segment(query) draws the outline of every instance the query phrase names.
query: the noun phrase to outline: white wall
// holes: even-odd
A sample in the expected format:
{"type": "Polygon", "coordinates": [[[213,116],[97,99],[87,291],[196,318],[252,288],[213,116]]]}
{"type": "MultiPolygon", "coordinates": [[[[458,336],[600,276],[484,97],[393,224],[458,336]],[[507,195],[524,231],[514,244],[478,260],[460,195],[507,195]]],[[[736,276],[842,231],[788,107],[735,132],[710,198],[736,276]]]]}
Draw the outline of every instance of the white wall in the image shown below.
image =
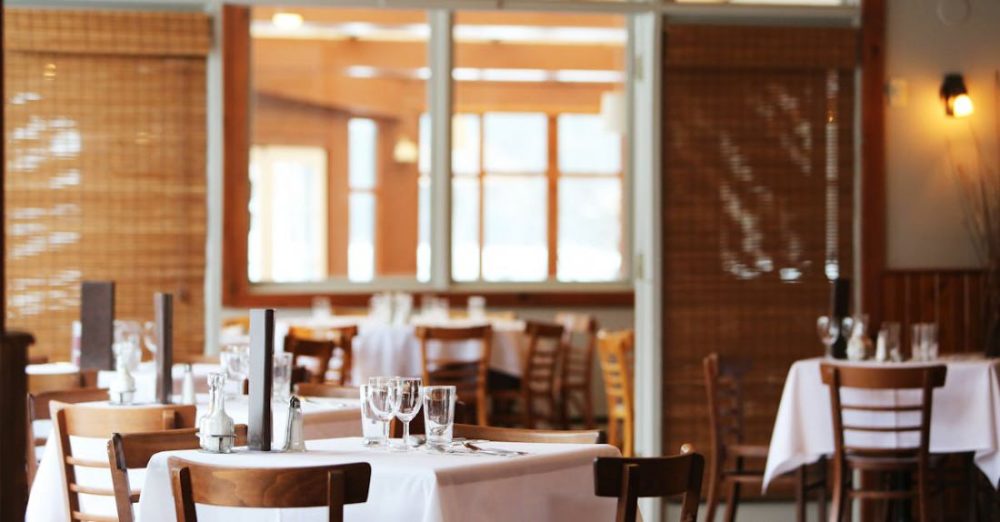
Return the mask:
{"type": "Polygon", "coordinates": [[[950,140],[957,157],[970,158],[973,147],[972,130],[976,133],[995,166],[996,160],[994,76],[1000,65],[1000,0],[888,0],[886,73],[889,80],[905,80],[908,92],[906,104],[886,108],[887,138],[887,263],[889,268],[963,268],[980,266],[965,226],[960,200],[954,186],[946,147],[950,140]],[[965,120],[946,117],[938,93],[944,74],[951,72],[963,73],[975,106],[975,114],[965,120]],[[949,24],[941,21],[966,9],[968,14],[960,21],[949,24]]]}

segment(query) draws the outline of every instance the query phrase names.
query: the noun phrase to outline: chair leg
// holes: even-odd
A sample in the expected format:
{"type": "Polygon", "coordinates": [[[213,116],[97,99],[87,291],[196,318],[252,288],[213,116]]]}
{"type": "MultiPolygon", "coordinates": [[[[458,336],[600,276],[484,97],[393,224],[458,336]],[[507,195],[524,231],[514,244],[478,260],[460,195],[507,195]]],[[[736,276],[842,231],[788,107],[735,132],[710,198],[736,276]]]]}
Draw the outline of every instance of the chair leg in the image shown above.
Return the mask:
{"type": "Polygon", "coordinates": [[[817,465],[819,469],[820,477],[820,484],[817,493],[817,509],[818,521],[821,522],[827,520],[827,463],[825,457],[821,457],[821,458],[817,465]]]}
{"type": "Polygon", "coordinates": [[[594,429],[595,425],[593,411],[593,401],[592,392],[589,386],[583,390],[583,401],[584,405],[583,409],[583,413],[586,429],[594,429]]]}
{"type": "Polygon", "coordinates": [[[796,479],[795,491],[796,507],[796,522],[806,522],[806,506],[807,502],[806,487],[806,466],[802,465],[795,471],[796,479]]]}
{"type": "Polygon", "coordinates": [[[716,509],[717,509],[719,498],[718,499],[719,490],[722,485],[722,479],[721,474],[713,459],[709,472],[708,490],[706,502],[706,515],[705,522],[714,522],[716,509]]]}
{"type": "Polygon", "coordinates": [[[569,429],[568,414],[568,403],[570,399],[570,393],[568,389],[562,388],[561,387],[558,402],[558,421],[562,429],[569,429]]]}
{"type": "Polygon", "coordinates": [[[737,481],[730,481],[727,494],[727,499],[724,520],[727,522],[734,522],[738,506],[741,486],[737,481]]]}
{"type": "Polygon", "coordinates": [[[919,519],[920,522],[928,522],[930,519],[928,510],[929,506],[927,495],[928,495],[927,481],[928,481],[927,473],[923,469],[918,472],[918,497],[919,519]]]}
{"type": "Polygon", "coordinates": [[[845,491],[846,484],[844,483],[843,479],[839,477],[839,473],[834,475],[838,479],[834,484],[834,488],[832,502],[832,509],[830,513],[829,522],[841,522],[844,509],[845,491]]]}

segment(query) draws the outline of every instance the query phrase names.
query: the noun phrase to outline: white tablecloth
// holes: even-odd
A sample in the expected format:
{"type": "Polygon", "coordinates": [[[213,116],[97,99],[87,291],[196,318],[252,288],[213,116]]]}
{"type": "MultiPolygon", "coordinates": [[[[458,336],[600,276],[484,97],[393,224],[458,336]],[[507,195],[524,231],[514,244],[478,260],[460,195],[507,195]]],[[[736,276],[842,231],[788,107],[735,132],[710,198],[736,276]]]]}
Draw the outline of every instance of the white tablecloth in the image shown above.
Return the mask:
{"type": "MultiPolygon", "coordinates": [[[[156,367],[153,361],[141,362],[137,370],[133,373],[136,383],[136,400],[143,402],[153,402],[155,398],[156,367]]],[[[78,367],[68,362],[55,362],[51,363],[28,365],[26,369],[26,374],[50,374],[71,373],[79,371],[78,367]]],[[[208,374],[220,370],[219,364],[193,363],[192,368],[196,392],[201,393],[208,393],[207,381],[208,374]]],[[[183,365],[176,364],[172,367],[173,381],[173,391],[177,394],[181,394],[184,371],[183,365]]],[[[115,372],[102,370],[98,372],[98,387],[109,387],[114,378],[115,372]]]]}
{"type": "MultiPolygon", "coordinates": [[[[463,455],[455,456],[432,455],[421,451],[398,453],[362,448],[360,438],[309,441],[307,453],[293,454],[240,453],[233,455],[209,454],[195,451],[165,452],[154,456],[147,471],[137,512],[143,522],[174,522],[175,516],[167,463],[169,455],[215,465],[249,467],[285,467],[312,466],[365,461],[372,465],[372,473],[368,502],[345,507],[345,520],[369,522],[403,520],[415,522],[518,521],[536,521],[605,522],[614,518],[615,499],[594,497],[592,463],[597,456],[619,456],[617,449],[606,445],[484,443],[484,447],[501,447],[526,451],[528,456],[508,458],[463,455]]],[[[270,521],[321,521],[327,519],[327,508],[273,510],[269,509],[235,509],[198,505],[198,516],[204,520],[239,520],[243,522],[270,521]]]]}
{"type": "MultiPolygon", "coordinates": [[[[59,459],[58,437],[50,436],[45,447],[31,490],[26,512],[26,521],[65,522],[68,518],[68,507],[64,485],[64,471],[59,459]]],[[[361,428],[358,400],[340,399],[310,399],[302,403],[305,439],[320,439],[360,435],[361,428]]],[[[74,455],[79,457],[103,460],[107,459],[106,439],[71,437],[74,455]]],[[[109,497],[97,497],[81,494],[81,506],[85,512],[95,514],[115,514],[114,501],[109,497]]],[[[77,468],[77,478],[80,484],[111,488],[111,479],[107,470],[77,468]]],[[[284,440],[284,427],[287,420],[287,405],[273,403],[274,446],[280,446],[284,440]]],[[[235,398],[228,397],[226,410],[238,424],[246,424],[248,417],[248,406],[245,397],[235,398]]],[[[133,486],[141,484],[145,470],[129,471],[133,486]]],[[[207,396],[199,396],[198,415],[204,414],[207,405],[207,396]]]]}
{"type": "MultiPolygon", "coordinates": [[[[275,333],[277,347],[283,346],[283,340],[291,326],[310,328],[326,328],[358,325],[358,334],[354,341],[352,374],[355,383],[366,382],[368,377],[382,375],[421,376],[421,367],[419,342],[414,334],[415,328],[414,324],[394,325],[374,322],[366,318],[333,316],[324,318],[308,316],[299,318],[291,317],[276,320],[275,333]]],[[[524,322],[492,320],[493,332],[490,368],[514,376],[522,375],[527,346],[523,334],[524,322]]],[[[445,349],[455,358],[472,358],[481,351],[481,342],[470,341],[444,344],[441,348],[430,345],[429,349],[445,349]]],[[[465,327],[480,324],[468,320],[452,320],[437,326],[465,327]]]]}
{"type": "MultiPolygon", "coordinates": [[[[1000,359],[956,358],[941,358],[938,363],[948,365],[945,386],[934,391],[930,444],[931,453],[975,452],[975,462],[995,486],[1000,478],[1000,381],[998,375],[1000,359]]],[[[775,422],[764,477],[764,489],[774,477],[833,453],[834,447],[829,390],[821,381],[820,368],[821,358],[797,361],[789,370],[775,422]]],[[[919,391],[890,391],[882,392],[842,389],[844,402],[878,404],[913,404],[919,397],[919,391]]],[[[859,434],[848,432],[848,440],[888,447],[906,447],[916,445],[916,434],[871,433],[859,434]]],[[[907,412],[889,420],[885,414],[864,414],[869,416],[880,415],[884,422],[896,422],[900,425],[912,425],[919,417],[919,412],[907,412]]],[[[902,363],[891,366],[918,365],[922,363],[902,363]]],[[[848,364],[871,365],[880,363],[843,363],[848,364]]]]}

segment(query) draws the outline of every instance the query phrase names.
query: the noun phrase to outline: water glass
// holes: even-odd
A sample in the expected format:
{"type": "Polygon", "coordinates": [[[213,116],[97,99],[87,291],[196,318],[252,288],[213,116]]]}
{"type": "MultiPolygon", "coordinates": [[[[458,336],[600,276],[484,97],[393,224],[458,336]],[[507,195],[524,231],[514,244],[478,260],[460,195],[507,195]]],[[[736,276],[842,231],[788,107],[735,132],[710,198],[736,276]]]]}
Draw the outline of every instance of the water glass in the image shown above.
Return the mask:
{"type": "Polygon", "coordinates": [[[244,343],[236,343],[224,347],[220,353],[220,363],[222,370],[226,373],[228,382],[234,382],[237,388],[236,393],[238,395],[242,393],[243,380],[248,376],[249,370],[249,345],[244,343]]]}
{"type": "Polygon", "coordinates": [[[825,347],[827,357],[832,357],[832,347],[836,342],[840,334],[840,324],[836,319],[825,315],[819,317],[817,321],[817,332],[821,342],[825,347]]]}
{"type": "Polygon", "coordinates": [[[388,443],[389,437],[389,423],[395,414],[397,406],[394,401],[398,396],[393,391],[397,384],[397,377],[370,377],[367,389],[367,402],[375,418],[385,423],[384,430],[384,438],[388,443]]]}
{"type": "Polygon", "coordinates": [[[142,334],[142,327],[137,321],[123,320],[115,320],[113,326],[115,353],[124,358],[130,372],[135,372],[138,368],[141,358],[141,352],[140,341],[142,334]]]}
{"type": "Polygon", "coordinates": [[[423,390],[423,404],[427,442],[428,446],[446,446],[451,444],[453,433],[455,406],[457,392],[455,386],[425,386],[423,390]]]}
{"type": "Polygon", "coordinates": [[[421,379],[417,378],[399,378],[396,383],[391,392],[394,396],[392,401],[395,406],[395,415],[403,424],[403,430],[402,443],[398,449],[406,451],[412,444],[410,440],[409,425],[413,418],[415,418],[419,411],[421,406],[421,379]]]}
{"type": "Polygon", "coordinates": [[[368,401],[369,387],[366,383],[360,386],[361,417],[362,425],[363,445],[367,447],[378,447],[387,444],[386,434],[388,423],[380,420],[373,411],[368,401]]]}
{"type": "Polygon", "coordinates": [[[468,315],[468,319],[475,321],[482,321],[486,319],[486,299],[482,296],[470,296],[467,301],[468,315]]]}
{"type": "Polygon", "coordinates": [[[287,403],[291,394],[291,379],[293,355],[294,354],[283,352],[273,354],[272,387],[272,399],[287,403]]]}
{"type": "Polygon", "coordinates": [[[938,355],[937,324],[933,323],[917,323],[912,326],[912,337],[911,341],[912,357],[914,361],[931,361],[937,359],[938,355]]]}

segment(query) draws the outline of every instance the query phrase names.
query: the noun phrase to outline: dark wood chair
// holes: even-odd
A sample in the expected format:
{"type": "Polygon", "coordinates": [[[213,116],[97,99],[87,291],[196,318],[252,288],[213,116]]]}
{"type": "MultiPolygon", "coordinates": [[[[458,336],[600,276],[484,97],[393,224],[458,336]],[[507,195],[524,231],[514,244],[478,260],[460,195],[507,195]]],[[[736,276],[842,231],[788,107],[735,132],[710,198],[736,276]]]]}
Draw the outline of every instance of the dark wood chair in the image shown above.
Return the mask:
{"type": "Polygon", "coordinates": [[[699,453],[690,453],[677,456],[645,458],[629,458],[599,457],[594,461],[595,494],[601,497],[616,497],[618,501],[615,522],[636,522],[638,511],[637,501],[639,497],[669,497],[682,496],[681,515],[681,522],[696,522],[700,499],[702,478],[704,466],[704,459],[699,453]]]}
{"type": "Polygon", "coordinates": [[[582,418],[585,428],[592,429],[596,426],[594,417],[592,378],[597,339],[598,324],[593,315],[563,312],[556,315],[555,322],[564,326],[563,350],[560,360],[560,371],[558,403],[560,421],[564,429],[569,429],[571,410],[575,410],[582,418]],[[582,344],[575,341],[583,339],[582,344]]]}
{"type": "Polygon", "coordinates": [[[947,367],[942,365],[902,368],[861,367],[821,363],[822,382],[829,387],[834,436],[834,489],[832,521],[839,522],[850,510],[850,501],[856,498],[871,499],[917,501],[920,522],[939,519],[930,515],[929,498],[931,494],[932,470],[929,446],[932,413],[933,391],[945,384],[947,367]],[[919,399],[901,404],[860,404],[856,399],[849,403],[842,402],[842,388],[869,390],[920,390],[919,399]],[[915,486],[905,490],[864,489],[853,485],[854,470],[871,473],[915,475],[915,486]],[[890,448],[844,442],[847,433],[899,435],[905,433],[917,433],[916,446],[890,448]],[[919,413],[919,422],[897,421],[897,415],[919,413]],[[853,412],[846,422],[844,412],[853,412]]]}
{"type": "MultiPolygon", "coordinates": [[[[139,501],[141,491],[131,487],[128,471],[147,468],[150,460],[156,453],[167,451],[200,449],[197,429],[192,428],[127,434],[115,433],[108,444],[108,452],[115,499],[119,522],[131,522],[135,520],[133,504],[139,501]]],[[[246,445],[247,425],[240,424],[235,426],[236,432],[236,446],[246,445]]]]}
{"type": "Polygon", "coordinates": [[[489,325],[459,328],[419,326],[414,333],[420,342],[422,369],[422,377],[424,385],[456,385],[457,401],[463,406],[456,409],[456,418],[460,412],[473,410],[476,424],[484,425],[488,424],[488,377],[491,352],[492,329],[489,325]],[[459,342],[476,341],[482,344],[477,357],[466,359],[456,359],[447,356],[447,350],[432,350],[428,344],[435,341],[443,344],[459,342]]]}
{"type": "Polygon", "coordinates": [[[146,407],[114,408],[103,406],[51,402],[50,406],[54,412],[55,422],[60,444],[61,455],[64,471],[64,485],[68,496],[70,521],[116,521],[118,517],[80,513],[79,494],[86,494],[109,497],[115,497],[114,490],[79,484],[76,480],[76,468],[110,469],[108,458],[98,460],[78,457],[73,454],[70,437],[82,437],[110,439],[114,433],[133,433],[193,427],[196,421],[196,409],[194,405],[161,405],[146,407]]]}
{"type": "Polygon", "coordinates": [[[598,332],[598,350],[604,383],[608,413],[608,443],[620,448],[624,456],[629,457],[633,456],[634,426],[633,381],[633,354],[634,334],[630,329],[616,332],[598,332]]]}
{"type": "MultiPolygon", "coordinates": [[[[751,367],[748,361],[722,359],[716,354],[711,354],[702,361],[709,409],[710,435],[712,450],[709,466],[709,479],[706,507],[706,520],[713,520],[719,503],[721,490],[726,490],[726,507],[724,520],[731,522],[735,519],[742,485],[750,485],[760,487],[763,482],[763,462],[767,459],[769,448],[768,444],[749,444],[743,438],[742,378],[751,367]],[[747,468],[749,459],[760,462],[760,469],[747,468]]],[[[820,520],[826,519],[826,462],[824,458],[815,464],[801,467],[794,472],[775,477],[771,483],[793,486],[796,497],[796,521],[803,522],[806,518],[807,497],[811,491],[816,490],[818,515],[820,520]]]]}
{"type": "MultiPolygon", "coordinates": [[[[332,380],[335,384],[346,385],[352,383],[353,351],[353,342],[358,333],[358,327],[354,324],[344,326],[310,327],[290,327],[288,334],[298,338],[321,341],[329,341],[333,343],[333,354],[330,361],[337,361],[336,365],[328,364],[327,371],[332,370],[335,374],[332,380]]],[[[322,381],[329,381],[332,379],[326,379],[325,374],[322,381]]]]}
{"type": "Polygon", "coordinates": [[[561,325],[530,321],[525,323],[524,332],[528,342],[528,346],[519,389],[490,390],[492,400],[495,407],[493,421],[514,419],[510,417],[504,419],[496,413],[502,406],[519,405],[519,424],[533,430],[540,420],[553,427],[560,424],[557,402],[557,372],[564,330],[561,325]]]}
{"type": "Polygon", "coordinates": [[[292,354],[292,365],[293,369],[292,380],[293,384],[300,382],[320,383],[324,382],[327,371],[336,346],[332,340],[321,340],[298,337],[291,332],[284,338],[284,352],[292,354]],[[307,369],[300,364],[303,357],[315,360],[315,364],[311,368],[307,369]]]}
{"type": "MultiPolygon", "coordinates": [[[[45,445],[48,439],[44,437],[38,437],[34,430],[34,421],[52,420],[50,403],[54,401],[59,403],[70,404],[102,401],[108,399],[108,390],[99,388],[76,388],[65,390],[49,391],[38,393],[29,393],[27,397],[27,446],[28,450],[27,461],[28,485],[32,483],[37,470],[38,462],[37,449],[45,445]]],[[[55,432],[51,431],[50,436],[55,436],[55,432]]]]}
{"type": "Polygon", "coordinates": [[[544,430],[508,428],[460,424],[454,424],[453,436],[457,438],[474,439],[480,439],[498,442],[558,443],[569,444],[598,444],[604,441],[603,433],[597,430],[544,430]]]}
{"type": "Polygon", "coordinates": [[[197,522],[195,504],[234,507],[265,508],[295,508],[328,506],[328,521],[343,522],[343,505],[367,502],[371,470],[370,464],[364,462],[300,468],[249,468],[219,467],[195,463],[171,456],[168,461],[178,522],[197,522]]]}
{"type": "Polygon", "coordinates": [[[299,383],[294,386],[294,394],[303,397],[343,398],[344,399],[360,399],[360,389],[356,387],[345,386],[334,384],[299,383]]]}

